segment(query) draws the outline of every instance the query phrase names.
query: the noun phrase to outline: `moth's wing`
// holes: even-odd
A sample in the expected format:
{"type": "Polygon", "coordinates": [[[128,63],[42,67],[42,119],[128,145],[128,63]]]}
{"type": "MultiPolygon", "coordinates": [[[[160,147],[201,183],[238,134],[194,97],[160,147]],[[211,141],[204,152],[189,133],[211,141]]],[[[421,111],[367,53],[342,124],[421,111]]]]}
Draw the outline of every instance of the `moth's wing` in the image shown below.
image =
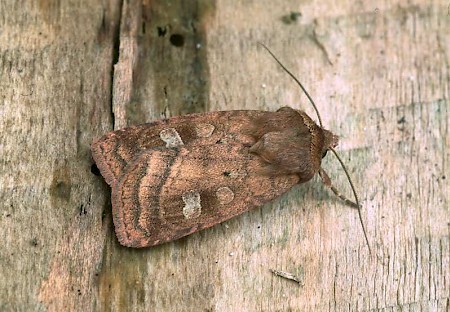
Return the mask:
{"type": "Polygon", "coordinates": [[[260,169],[265,165],[259,157],[249,153],[248,148],[240,144],[213,144],[211,145],[189,145],[179,148],[156,148],[144,151],[128,165],[112,190],[113,217],[117,236],[121,244],[130,247],[147,247],[177,239],[202,229],[207,228],[272,200],[288,190],[299,181],[298,175],[288,175],[272,176],[262,175],[260,169]]]}
{"type": "Polygon", "coordinates": [[[251,111],[223,111],[180,116],[110,132],[99,138],[94,140],[91,146],[93,158],[106,182],[112,186],[117,180],[129,162],[143,151],[152,148],[160,146],[167,146],[168,142],[163,140],[165,132],[176,130],[183,145],[200,145],[220,143],[233,143],[254,144],[254,138],[247,134],[255,121],[266,115],[275,114],[275,112],[251,111]]]}

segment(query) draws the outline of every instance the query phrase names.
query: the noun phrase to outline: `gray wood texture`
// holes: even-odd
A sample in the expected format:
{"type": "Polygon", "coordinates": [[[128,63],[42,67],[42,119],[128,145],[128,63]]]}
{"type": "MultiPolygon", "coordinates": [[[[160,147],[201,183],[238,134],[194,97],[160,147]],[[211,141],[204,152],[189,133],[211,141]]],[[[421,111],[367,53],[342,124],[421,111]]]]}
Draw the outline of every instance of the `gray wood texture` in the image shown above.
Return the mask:
{"type": "MultiPolygon", "coordinates": [[[[450,9],[448,1],[224,1],[118,1],[59,0],[19,1],[0,1],[0,235],[0,311],[448,311],[450,307],[450,169],[450,9]],[[364,240],[356,211],[346,206],[323,186],[319,178],[291,190],[273,202],[212,228],[173,242],[140,251],[119,246],[115,236],[111,216],[110,191],[102,178],[91,173],[90,141],[110,130],[172,116],[205,111],[240,109],[274,110],[286,105],[305,110],[315,119],[314,111],[302,92],[256,42],[264,42],[305,85],[319,107],[325,126],[342,137],[338,149],[354,180],[363,205],[363,217],[374,253],[371,257],[364,240]],[[300,278],[303,286],[274,274],[270,270],[282,271],[300,278]]],[[[322,164],[339,190],[351,196],[346,177],[333,155],[327,155],[322,164]]]]}

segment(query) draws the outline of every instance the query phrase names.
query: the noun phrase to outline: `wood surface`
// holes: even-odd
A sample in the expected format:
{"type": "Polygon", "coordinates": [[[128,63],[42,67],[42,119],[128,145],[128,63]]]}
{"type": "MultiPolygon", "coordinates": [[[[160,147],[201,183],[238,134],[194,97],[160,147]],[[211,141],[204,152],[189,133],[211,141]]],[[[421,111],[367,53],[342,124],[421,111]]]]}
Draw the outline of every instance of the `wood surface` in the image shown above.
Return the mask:
{"type": "MultiPolygon", "coordinates": [[[[448,311],[450,307],[450,169],[450,10],[448,1],[224,1],[179,1],[5,0],[0,2],[0,197],[0,311],[448,311]],[[374,254],[370,257],[355,210],[347,207],[324,187],[319,178],[295,188],[274,201],[215,227],[157,247],[140,250],[120,247],[115,236],[111,216],[110,189],[94,169],[90,151],[91,140],[110,130],[172,116],[196,112],[238,109],[274,110],[286,105],[305,110],[315,119],[314,111],[301,91],[256,42],[264,42],[305,85],[317,103],[325,126],[340,136],[339,151],[354,180],[363,205],[363,217],[374,254]],[[300,278],[303,286],[274,274],[270,270],[282,271],[300,278]]],[[[345,176],[333,154],[323,160],[323,166],[341,192],[351,195],[345,176]]]]}

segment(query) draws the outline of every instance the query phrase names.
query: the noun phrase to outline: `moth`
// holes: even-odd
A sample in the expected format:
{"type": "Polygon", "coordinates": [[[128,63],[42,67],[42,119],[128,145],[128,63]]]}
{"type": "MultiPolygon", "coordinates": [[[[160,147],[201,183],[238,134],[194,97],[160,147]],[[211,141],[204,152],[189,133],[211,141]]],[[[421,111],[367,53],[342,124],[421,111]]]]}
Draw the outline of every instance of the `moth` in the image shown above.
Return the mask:
{"type": "MultiPolygon", "coordinates": [[[[349,200],[338,192],[321,166],[321,160],[330,149],[333,153],[339,138],[321,125],[317,125],[305,112],[288,107],[283,107],[275,112],[250,110],[224,111],[194,114],[174,117],[111,132],[93,141],[91,148],[93,158],[102,175],[112,189],[112,209],[116,235],[121,244],[128,247],[142,248],[169,242],[222,222],[251,209],[269,202],[284,193],[297,184],[306,182],[319,173],[324,183],[337,195],[349,204],[359,208],[358,199],[354,191],[356,203],[349,200]]],[[[310,97],[299,81],[269,52],[277,61],[295,80],[310,97]]]]}

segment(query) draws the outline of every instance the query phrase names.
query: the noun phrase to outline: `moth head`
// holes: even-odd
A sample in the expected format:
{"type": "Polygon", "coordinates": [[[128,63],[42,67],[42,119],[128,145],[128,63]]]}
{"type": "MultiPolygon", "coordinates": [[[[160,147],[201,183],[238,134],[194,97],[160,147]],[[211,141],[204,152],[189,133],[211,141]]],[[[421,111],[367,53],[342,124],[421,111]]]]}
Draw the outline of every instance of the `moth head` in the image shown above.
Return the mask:
{"type": "Polygon", "coordinates": [[[324,138],[324,143],[322,149],[322,158],[324,158],[326,156],[327,152],[330,148],[334,148],[338,145],[339,139],[339,137],[331,132],[331,131],[325,129],[321,129],[323,130],[324,138]]]}
{"type": "MultiPolygon", "coordinates": [[[[358,198],[357,194],[352,182],[349,174],[343,162],[336,152],[334,148],[338,143],[338,137],[323,128],[322,121],[318,110],[313,100],[309,94],[298,79],[285,67],[267,47],[263,44],[261,44],[284,70],[295,81],[305,94],[311,103],[313,107],[316,112],[319,122],[319,126],[322,131],[324,137],[321,156],[324,157],[327,151],[331,150],[339,161],[347,177],[353,192],[355,199],[355,203],[350,202],[348,199],[345,201],[351,203],[358,208],[358,212],[362,227],[365,238],[369,249],[369,253],[371,253],[370,246],[361,216],[361,212],[358,198]]],[[[336,195],[342,198],[335,188],[332,185],[328,177],[328,183],[323,182],[330,187],[336,195]]],[[[312,148],[316,147],[316,152],[312,156],[316,155],[318,146],[313,143],[312,148]]],[[[323,168],[318,172],[324,174],[323,168]]],[[[320,167],[320,157],[319,159],[319,169],[320,167]]]]}

